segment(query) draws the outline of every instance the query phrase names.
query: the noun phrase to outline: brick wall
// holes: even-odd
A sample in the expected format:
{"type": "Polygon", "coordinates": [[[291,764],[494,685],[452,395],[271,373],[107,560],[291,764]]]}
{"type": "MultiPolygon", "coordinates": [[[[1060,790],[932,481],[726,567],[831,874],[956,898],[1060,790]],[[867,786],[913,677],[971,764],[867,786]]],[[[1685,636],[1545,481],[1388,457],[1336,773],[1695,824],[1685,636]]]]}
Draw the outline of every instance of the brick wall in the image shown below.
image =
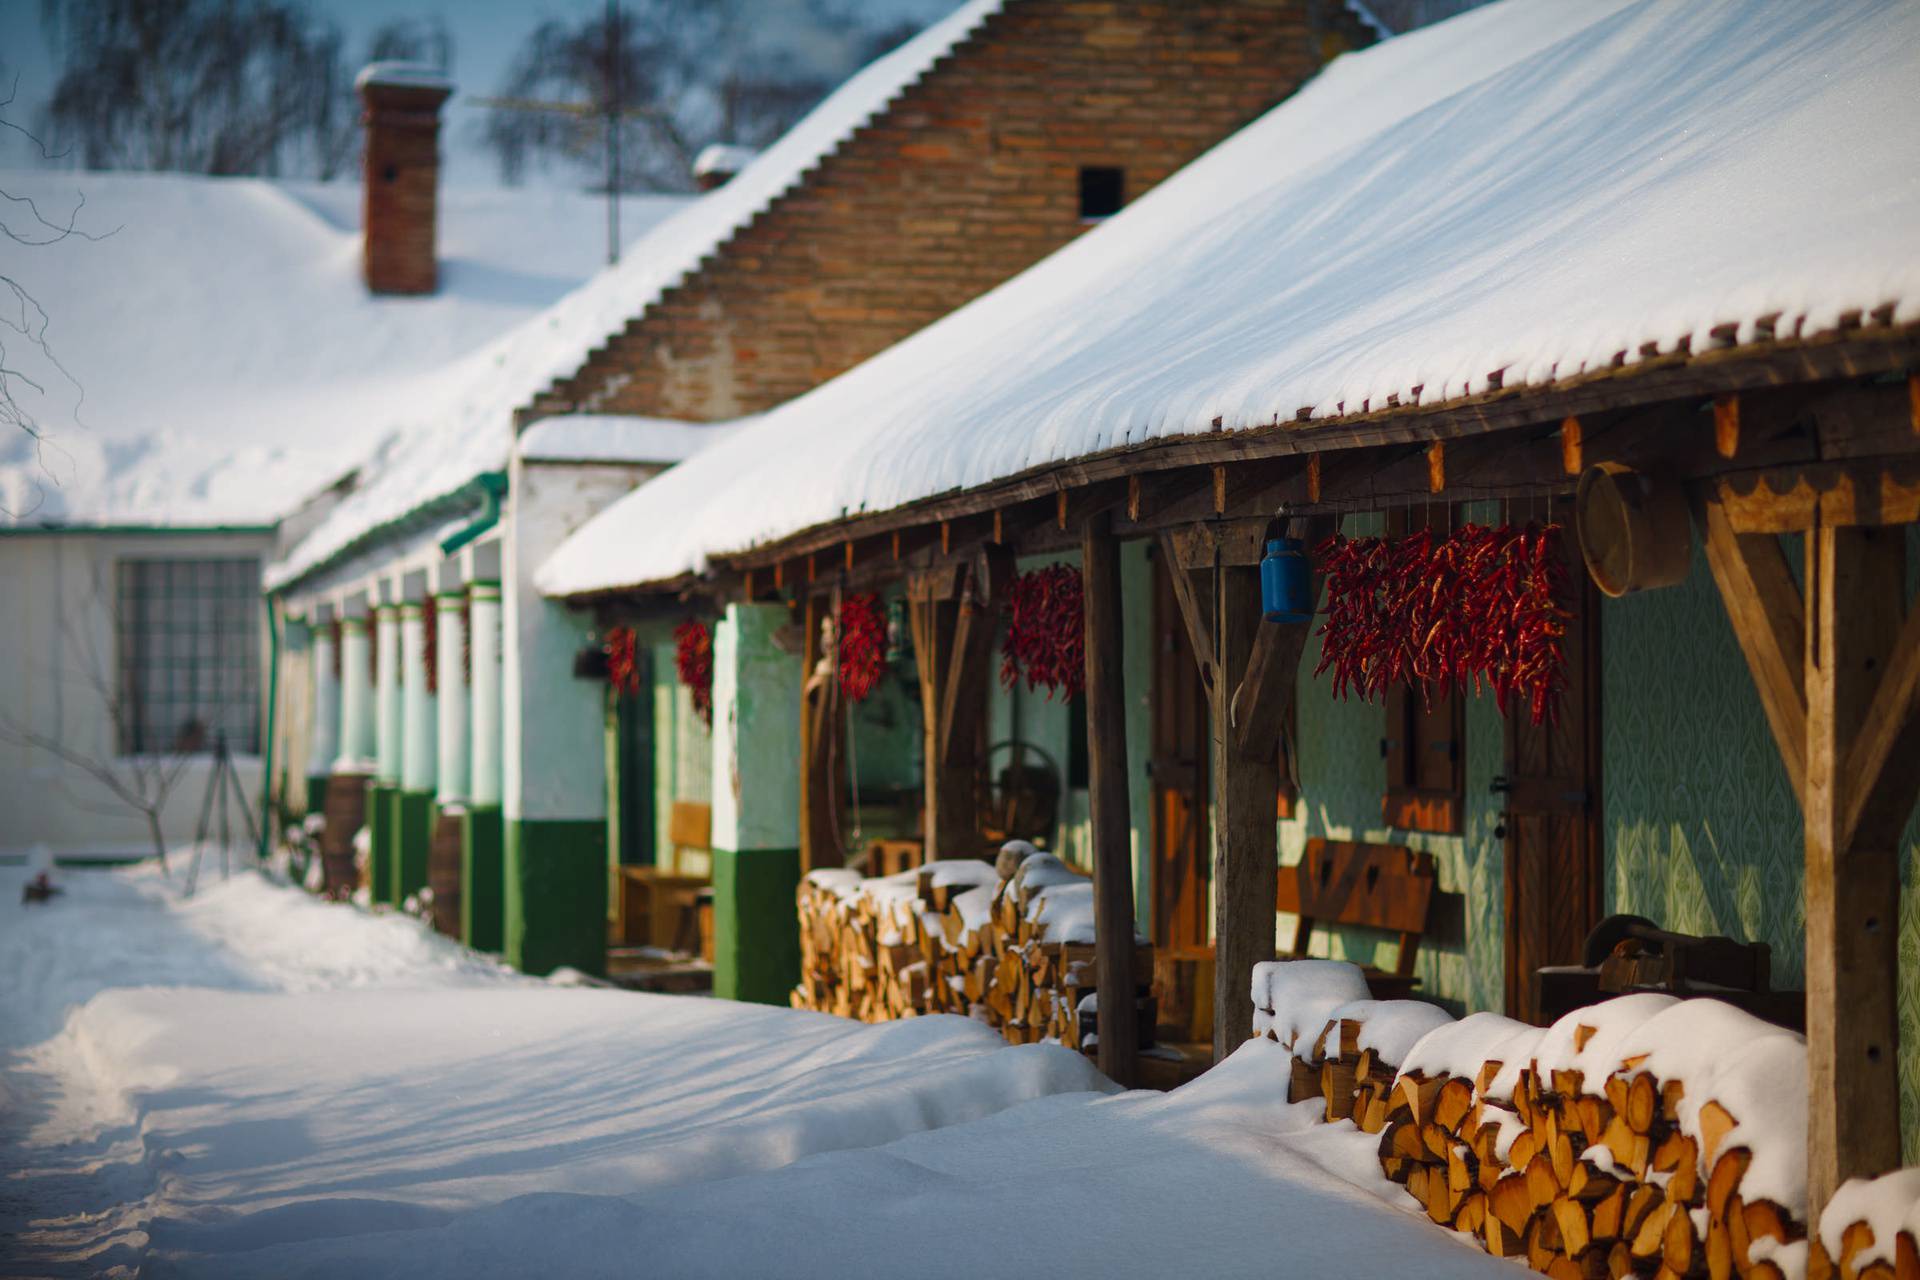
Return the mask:
{"type": "Polygon", "coordinates": [[[1083,166],[1120,166],[1128,202],[1297,89],[1334,52],[1368,43],[1371,34],[1336,0],[1237,0],[1207,3],[1135,0],[1008,0],[1006,6],[708,259],[523,413],[522,419],[570,409],[712,421],[768,409],[846,370],[1032,264],[1081,232],[1080,171],[1083,166]]]}
{"type": "Polygon", "coordinates": [[[363,184],[363,269],[368,290],[383,294],[426,294],[437,290],[436,238],[439,110],[450,91],[442,86],[367,80],[360,85],[365,133],[363,184]]]}

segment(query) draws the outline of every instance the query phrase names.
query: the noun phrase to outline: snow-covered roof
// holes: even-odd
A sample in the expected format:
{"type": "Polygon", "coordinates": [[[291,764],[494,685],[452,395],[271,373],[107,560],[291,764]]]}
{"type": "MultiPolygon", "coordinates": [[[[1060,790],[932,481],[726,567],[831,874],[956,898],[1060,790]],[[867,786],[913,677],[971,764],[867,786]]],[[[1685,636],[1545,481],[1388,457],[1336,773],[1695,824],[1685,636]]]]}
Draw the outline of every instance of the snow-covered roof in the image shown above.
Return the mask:
{"type": "Polygon", "coordinates": [[[266,575],[270,588],[286,584],[419,506],[461,489],[481,472],[500,468],[512,443],[511,416],[557,379],[572,375],[592,351],[675,284],[888,104],[999,7],[1001,0],[969,0],[944,19],[858,72],[731,180],[663,222],[622,253],[621,261],[486,351],[479,352],[446,381],[446,394],[412,401],[403,417],[407,424],[363,469],[366,481],[266,575]]]}
{"type": "MultiPolygon", "coordinates": [[[[9,381],[46,434],[42,446],[17,431],[0,432],[0,524],[145,524],[183,527],[270,523],[360,460],[440,370],[507,331],[590,276],[602,258],[604,199],[576,192],[447,188],[440,195],[440,290],[428,297],[371,297],[361,277],[359,180],[325,184],[145,174],[37,170],[0,173],[0,191],[33,201],[48,220],[63,226],[82,199],[73,223],[94,240],[31,227],[23,204],[7,204],[7,225],[51,244],[7,244],[0,273],[16,279],[45,309],[47,342],[63,370],[15,332],[3,329],[6,366],[41,386],[9,381]]],[[[630,202],[628,218],[639,227],[688,201],[667,197],[630,202]]]]}
{"type": "Polygon", "coordinates": [[[749,165],[758,154],[758,149],[739,145],[715,143],[704,148],[696,157],[693,166],[693,173],[697,178],[713,174],[736,174],[749,165]]]}
{"type": "Polygon", "coordinates": [[[1542,386],[1623,360],[1756,340],[1769,316],[1781,336],[1834,329],[1847,312],[1920,321],[1920,5],[1884,1],[1504,0],[1338,60],[1299,93],[1116,216],[1022,275],[628,496],[585,525],[541,569],[540,589],[556,596],[661,582],[704,569],[709,557],[1127,446],[1343,415],[1398,400],[1426,406],[1489,389],[1542,386]]]}
{"type": "Polygon", "coordinates": [[[451,90],[452,86],[444,69],[429,63],[399,60],[370,62],[358,72],[355,78],[355,87],[360,90],[371,84],[393,85],[417,88],[451,90]]]}
{"type": "Polygon", "coordinates": [[[568,414],[542,419],[523,430],[515,446],[521,459],[537,462],[672,464],[681,462],[725,438],[755,417],[721,423],[699,423],[634,415],[568,414]]]}

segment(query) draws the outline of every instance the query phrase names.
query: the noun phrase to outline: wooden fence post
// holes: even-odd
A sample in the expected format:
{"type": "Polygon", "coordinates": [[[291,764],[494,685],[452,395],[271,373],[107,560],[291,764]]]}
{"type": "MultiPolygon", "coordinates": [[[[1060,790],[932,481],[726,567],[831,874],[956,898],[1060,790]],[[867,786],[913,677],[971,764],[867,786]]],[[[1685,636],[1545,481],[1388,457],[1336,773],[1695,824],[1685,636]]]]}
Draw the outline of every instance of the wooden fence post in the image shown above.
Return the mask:
{"type": "Polygon", "coordinates": [[[1086,672],[1086,707],[1092,858],[1094,870],[1098,1008],[1098,1065],[1105,1074],[1126,1087],[1134,1084],[1138,1032],[1134,990],[1134,920],[1122,646],[1123,639],[1119,556],[1109,514],[1101,512],[1085,522],[1082,539],[1084,598],[1083,623],[1086,672]]]}

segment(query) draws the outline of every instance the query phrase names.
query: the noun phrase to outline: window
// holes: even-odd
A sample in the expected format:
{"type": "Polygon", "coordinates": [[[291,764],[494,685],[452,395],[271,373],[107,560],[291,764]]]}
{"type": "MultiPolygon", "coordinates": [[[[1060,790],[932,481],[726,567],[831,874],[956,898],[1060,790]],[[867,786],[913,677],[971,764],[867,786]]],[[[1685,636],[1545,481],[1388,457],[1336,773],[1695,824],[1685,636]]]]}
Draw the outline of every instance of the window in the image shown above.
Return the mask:
{"type": "Polygon", "coordinates": [[[1118,167],[1083,167],[1080,171],[1080,215],[1083,220],[1100,220],[1118,212],[1124,203],[1124,170],[1118,167]]]}
{"type": "MultiPolygon", "coordinates": [[[[1402,684],[1389,689],[1381,749],[1386,765],[1386,793],[1383,799],[1383,818],[1388,826],[1408,830],[1456,834],[1462,831],[1464,800],[1464,701],[1457,691],[1434,697],[1429,705],[1422,693],[1402,684]]],[[[1451,507],[1389,512],[1388,534],[1397,537],[1429,528],[1442,537],[1454,526],[1451,507]]]]}
{"type": "Polygon", "coordinates": [[[260,565],[255,558],[122,560],[118,566],[116,623],[121,705],[120,749],[128,754],[211,751],[222,734],[235,754],[257,754],[260,745],[259,654],[260,565]]]}

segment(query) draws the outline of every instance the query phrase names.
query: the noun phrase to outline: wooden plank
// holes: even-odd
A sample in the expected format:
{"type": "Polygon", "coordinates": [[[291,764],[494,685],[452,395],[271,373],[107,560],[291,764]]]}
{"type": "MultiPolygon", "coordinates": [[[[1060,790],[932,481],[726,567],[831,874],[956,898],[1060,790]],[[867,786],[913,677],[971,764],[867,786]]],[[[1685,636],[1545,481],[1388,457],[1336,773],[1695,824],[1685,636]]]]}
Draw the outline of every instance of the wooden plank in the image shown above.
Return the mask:
{"type": "MultiPolygon", "coordinates": [[[[1229,710],[1236,749],[1248,753],[1269,748],[1276,740],[1279,726],[1284,725],[1297,694],[1300,661],[1314,623],[1283,624],[1261,621],[1245,675],[1234,690],[1229,710]]],[[[1337,522],[1332,516],[1297,517],[1287,522],[1286,536],[1301,540],[1309,549],[1331,534],[1337,522]]],[[[1311,577],[1310,599],[1313,610],[1317,610],[1322,588],[1322,576],[1316,572],[1311,577]]]]}
{"type": "Polygon", "coordinates": [[[1900,1165],[1900,1128],[1889,1120],[1899,1109],[1897,990],[1899,874],[1896,830],[1875,832],[1876,840],[1851,847],[1845,837],[1845,762],[1850,759],[1900,628],[1905,572],[1905,531],[1819,526],[1807,536],[1808,625],[1804,660],[1807,703],[1804,789],[1808,1094],[1808,1216],[1814,1220],[1846,1178],[1876,1176],[1900,1165]]]}
{"type": "Polygon", "coordinates": [[[1196,580],[1196,572],[1182,567],[1177,549],[1171,535],[1162,535],[1161,549],[1180,614],[1186,627],[1192,650],[1200,667],[1203,683],[1211,688],[1214,682],[1213,664],[1214,644],[1211,624],[1203,610],[1196,580]]]}
{"type": "Polygon", "coordinates": [[[1170,530],[1168,534],[1176,557],[1173,562],[1188,570],[1212,568],[1217,565],[1257,566],[1262,558],[1266,533],[1271,521],[1267,516],[1197,522],[1170,530]]]}
{"type": "Polygon", "coordinates": [[[842,865],[843,855],[838,835],[837,796],[844,794],[845,755],[840,747],[843,737],[839,723],[837,682],[829,674],[818,671],[825,651],[822,641],[823,623],[835,612],[834,598],[826,595],[808,595],[803,610],[804,646],[800,736],[799,826],[801,874],[818,868],[842,865]]]}
{"type": "Polygon", "coordinates": [[[1702,493],[1695,505],[1696,523],[1701,530],[1709,567],[1750,671],[1796,797],[1804,797],[1807,703],[1802,674],[1806,611],[1777,537],[1766,534],[1735,534],[1716,493],[1702,493]]]}
{"type": "Polygon", "coordinates": [[[924,842],[926,859],[977,855],[971,765],[957,766],[945,763],[941,750],[940,728],[945,676],[950,666],[959,605],[951,600],[925,594],[910,600],[909,615],[915,643],[922,706],[924,842]]]}
{"type": "Polygon", "coordinates": [[[1239,751],[1230,728],[1230,695],[1246,673],[1260,622],[1258,570],[1226,566],[1214,573],[1215,645],[1213,667],[1218,676],[1210,683],[1215,833],[1214,881],[1216,966],[1214,1046],[1216,1061],[1221,1061],[1251,1035],[1252,1008],[1248,996],[1253,965],[1273,958],[1275,925],[1272,904],[1277,865],[1276,805],[1279,783],[1276,753],[1239,751]]]}
{"type": "Polygon", "coordinates": [[[1134,990],[1134,915],[1122,644],[1123,628],[1119,555],[1110,517],[1102,512],[1084,525],[1082,547],[1090,837],[1094,868],[1097,951],[1098,1063],[1104,1073],[1122,1085],[1134,1084],[1138,1032],[1134,990]]]}
{"type": "Polygon", "coordinates": [[[1741,433],[1739,395],[1732,393],[1727,393],[1715,397],[1713,403],[1715,442],[1716,450],[1722,458],[1731,459],[1738,453],[1741,433]]]}

